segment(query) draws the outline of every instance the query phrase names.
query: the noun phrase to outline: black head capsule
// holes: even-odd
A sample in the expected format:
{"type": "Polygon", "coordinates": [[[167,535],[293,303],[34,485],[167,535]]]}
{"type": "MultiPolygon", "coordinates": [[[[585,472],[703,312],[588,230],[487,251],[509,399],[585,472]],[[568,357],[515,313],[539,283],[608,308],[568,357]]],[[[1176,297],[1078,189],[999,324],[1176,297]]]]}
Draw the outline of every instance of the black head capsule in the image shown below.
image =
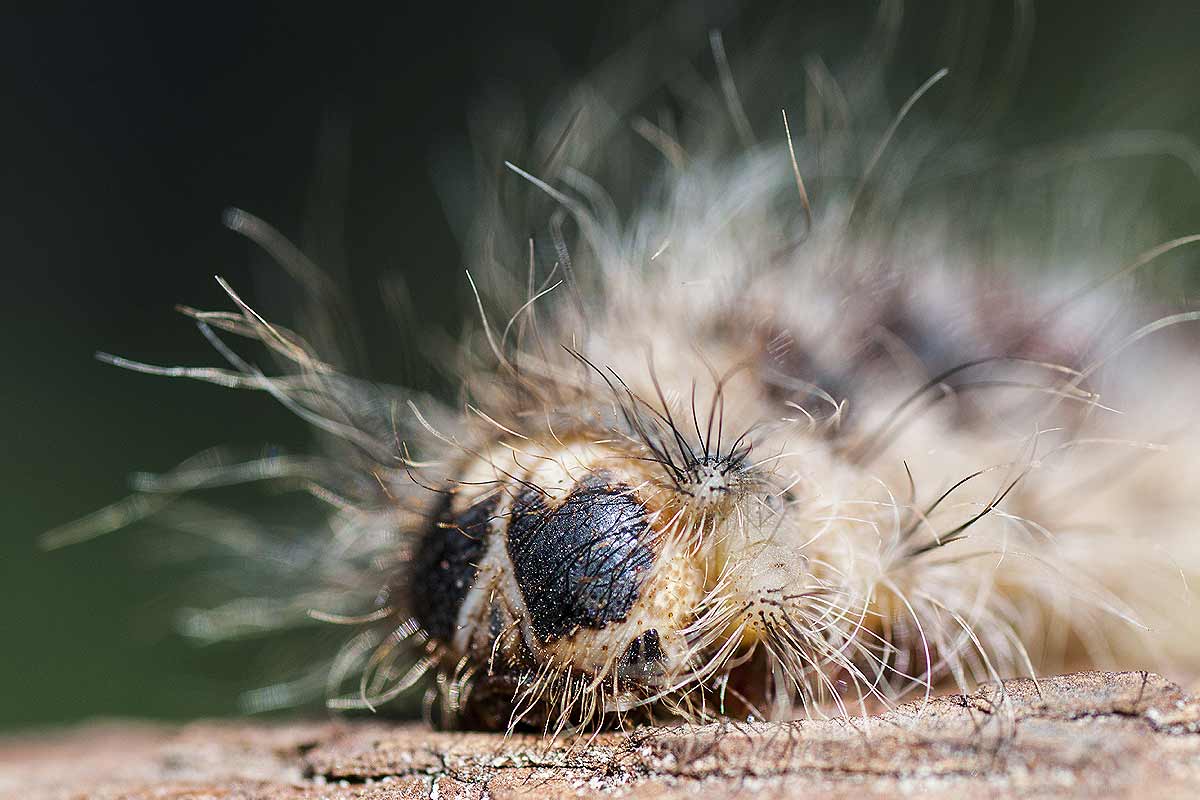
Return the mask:
{"type": "Polygon", "coordinates": [[[652,468],[616,449],[582,439],[547,449],[541,459],[501,447],[464,466],[461,491],[442,502],[407,567],[408,614],[424,629],[427,651],[448,678],[438,692],[448,724],[508,725],[508,714],[519,709],[525,722],[537,720],[547,704],[571,704],[582,685],[605,685],[610,695],[603,708],[562,711],[569,717],[628,710],[687,672],[694,656],[685,631],[703,597],[706,565],[690,540],[683,495],[654,481],[652,468]],[[537,708],[523,708],[521,698],[535,698],[537,708]]]}
{"type": "Polygon", "coordinates": [[[467,595],[477,581],[480,562],[490,538],[497,504],[496,496],[487,497],[458,514],[452,511],[453,495],[446,495],[418,546],[411,568],[409,587],[409,608],[430,638],[446,643],[452,639],[457,629],[460,611],[467,595]]]}
{"type": "Polygon", "coordinates": [[[611,477],[601,473],[585,477],[559,504],[551,505],[532,490],[521,497],[514,509],[508,528],[507,547],[518,587],[525,601],[534,634],[545,645],[582,628],[600,629],[611,623],[624,621],[638,598],[646,575],[655,561],[655,552],[644,542],[649,527],[647,511],[628,486],[612,482],[611,477]]]}

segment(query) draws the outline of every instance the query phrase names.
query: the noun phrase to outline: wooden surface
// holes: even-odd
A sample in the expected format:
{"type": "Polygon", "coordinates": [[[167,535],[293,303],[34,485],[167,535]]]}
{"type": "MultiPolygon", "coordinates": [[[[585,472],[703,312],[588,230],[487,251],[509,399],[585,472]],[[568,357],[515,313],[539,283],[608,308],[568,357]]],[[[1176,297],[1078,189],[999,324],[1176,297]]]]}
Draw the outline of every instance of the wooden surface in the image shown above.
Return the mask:
{"type": "Polygon", "coordinates": [[[0,796],[18,798],[473,798],[648,797],[652,798],[761,797],[923,798],[1052,797],[1200,797],[1200,702],[1155,674],[1091,672],[1033,681],[1019,680],[983,687],[971,696],[948,696],[865,719],[650,729],[601,736],[590,742],[568,739],[548,744],[537,737],[436,733],[420,725],[371,722],[311,722],[284,724],[218,722],[169,727],[123,723],[88,725],[60,733],[0,739],[0,796]]]}

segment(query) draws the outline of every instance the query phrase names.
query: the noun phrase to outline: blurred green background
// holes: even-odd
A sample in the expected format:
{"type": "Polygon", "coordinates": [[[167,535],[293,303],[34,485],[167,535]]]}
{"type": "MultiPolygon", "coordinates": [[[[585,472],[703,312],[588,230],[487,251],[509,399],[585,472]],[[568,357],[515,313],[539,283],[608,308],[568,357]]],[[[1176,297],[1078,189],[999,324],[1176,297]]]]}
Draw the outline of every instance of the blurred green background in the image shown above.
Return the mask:
{"type": "MultiPolygon", "coordinates": [[[[273,442],[301,450],[308,438],[302,426],[267,398],[138,375],[100,365],[91,356],[98,349],[156,363],[211,364],[215,359],[194,328],[172,310],[175,303],[222,308],[228,304],[211,276],[219,272],[268,314],[283,314],[292,291],[250,244],[220,226],[225,206],[244,207],[304,241],[319,139],[342,131],[347,180],[321,183],[328,235],[344,222],[343,243],[309,236],[317,255],[348,276],[368,334],[371,378],[429,386],[430,371],[412,366],[411,349],[380,311],[377,277],[388,269],[406,274],[416,308],[434,325],[454,330],[462,298],[462,258],[430,177],[437,157],[465,151],[466,112],[490,85],[517,86],[533,109],[663,14],[659,3],[389,4],[378,10],[303,10],[291,4],[202,4],[186,10],[161,4],[79,4],[72,11],[4,11],[0,35],[5,91],[0,316],[0,623],[0,729],[66,722],[99,715],[175,718],[235,713],[238,693],[261,683],[260,655],[240,645],[194,647],[171,632],[186,572],[153,559],[154,531],[112,535],[83,546],[46,553],[35,545],[38,534],[122,497],[130,471],[165,469],[209,445],[273,442]]],[[[1002,132],[1030,141],[1058,140],[1114,128],[1161,129],[1200,139],[1200,8],[1193,2],[1037,2],[1028,64],[1002,132]]],[[[948,16],[1005,35],[1014,6],[1000,3],[909,3],[897,69],[908,88],[938,67],[948,16]]],[[[794,3],[797,48],[825,53],[856,45],[870,26],[874,2],[794,3]]],[[[1154,171],[1152,203],[1170,235],[1200,231],[1200,184],[1176,161],[1149,159],[1137,169],[1154,171]]],[[[704,60],[708,27],[723,27],[732,54],[765,18],[760,4],[690,3],[697,30],[695,58],[704,60]]]]}

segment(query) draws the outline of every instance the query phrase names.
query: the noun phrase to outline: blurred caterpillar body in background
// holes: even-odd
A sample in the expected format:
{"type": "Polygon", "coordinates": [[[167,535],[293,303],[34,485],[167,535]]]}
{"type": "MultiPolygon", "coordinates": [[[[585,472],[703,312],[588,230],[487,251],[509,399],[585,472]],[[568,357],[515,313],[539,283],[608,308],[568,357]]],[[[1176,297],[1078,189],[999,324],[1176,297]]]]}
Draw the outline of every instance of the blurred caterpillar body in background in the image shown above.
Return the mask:
{"type": "MultiPolygon", "coordinates": [[[[656,122],[580,91],[532,149],[485,160],[488,201],[479,212],[468,279],[476,324],[453,356],[461,393],[455,404],[355,379],[297,333],[263,318],[230,286],[231,311],[185,310],[227,363],[221,368],[158,367],[108,356],[123,367],[267,392],[313,425],[327,442],[323,456],[274,456],[233,464],[207,453],[167,475],[141,479],[139,495],[53,535],[65,542],[153,514],[166,521],[197,491],[259,479],[302,488],[329,506],[328,520],[303,533],[304,560],[279,559],[298,587],[189,613],[185,629],[206,639],[317,621],[347,625],[342,645],[307,678],[266,688],[248,699],[255,710],[294,704],[325,688],[332,708],[377,710],[422,684],[429,718],[443,726],[560,731],[661,720],[773,719],[860,713],[986,680],[1096,665],[1192,671],[1200,664],[1200,632],[1188,585],[1200,575],[1200,427],[1194,310],[1134,297],[1129,278],[1155,259],[1200,237],[1169,240],[1126,263],[1049,274],[1015,254],[1008,262],[972,247],[971,203],[984,201],[979,151],[955,149],[920,111],[946,73],[936,72],[897,108],[882,100],[879,63],[835,73],[814,56],[787,78],[805,90],[803,114],[779,114],[771,81],[750,85],[730,67],[720,35],[711,37],[715,87],[678,72],[656,122]],[[634,199],[623,210],[588,166],[626,167],[634,199]],[[229,343],[237,336],[265,345],[277,366],[263,371],[229,343]],[[748,95],[777,109],[770,140],[742,104],[748,95]],[[628,145],[613,144],[612,128],[637,134],[628,145]]],[[[316,337],[327,341],[352,318],[329,279],[266,223],[235,210],[226,222],[268,250],[326,306],[316,337]]],[[[273,558],[239,519],[185,516],[246,558],[273,558]]],[[[883,37],[894,35],[896,4],[881,5],[883,37]]]]}

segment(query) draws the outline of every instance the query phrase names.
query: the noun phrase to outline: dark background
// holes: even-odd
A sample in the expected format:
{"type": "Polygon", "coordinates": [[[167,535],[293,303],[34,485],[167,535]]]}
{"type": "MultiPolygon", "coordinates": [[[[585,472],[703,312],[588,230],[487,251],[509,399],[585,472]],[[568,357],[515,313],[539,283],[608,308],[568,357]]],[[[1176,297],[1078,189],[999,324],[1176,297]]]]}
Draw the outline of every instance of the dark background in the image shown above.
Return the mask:
{"type": "MultiPolygon", "coordinates": [[[[144,557],[154,532],[113,536],[50,554],[36,549],[36,535],[122,497],[131,470],[161,470],[212,444],[278,442],[300,449],[308,437],[300,424],[263,397],[127,373],[93,361],[92,352],[104,350],[156,363],[212,364],[214,355],[172,305],[228,306],[211,276],[218,272],[269,313],[286,305],[289,289],[251,245],[219,225],[225,206],[244,207],[312,246],[329,267],[347,273],[368,334],[371,377],[424,386],[432,380],[379,310],[377,277],[386,270],[403,271],[423,320],[453,330],[463,296],[462,258],[431,179],[434,162],[465,147],[467,111],[490,85],[514,86],[534,109],[664,13],[658,3],[394,3],[379,11],[341,4],[311,11],[296,4],[78,4],[72,11],[5,12],[0,24],[0,68],[3,74],[0,260],[0,728],[109,715],[180,717],[234,713],[237,693],[258,683],[243,649],[224,645],[197,649],[170,632],[180,572],[144,557]],[[319,179],[316,205],[325,215],[324,240],[307,228],[322,134],[347,166],[345,181],[319,179]],[[344,221],[343,248],[333,236],[344,221]]],[[[1200,13],[1194,3],[1089,1],[1037,3],[1035,37],[1006,130],[1015,136],[1060,138],[1108,128],[1160,128],[1200,138],[1200,13]]],[[[828,54],[859,41],[869,27],[873,2],[795,3],[796,47],[828,54]]],[[[898,84],[910,88],[936,68],[946,5],[913,3],[904,31],[898,84]]],[[[752,38],[761,5],[741,14],[732,3],[695,3],[695,59],[705,60],[707,27],[722,26],[731,52],[752,38]]],[[[1174,235],[1200,230],[1196,183],[1179,180],[1175,164],[1152,199],[1174,235]]],[[[1010,5],[970,4],[967,21],[1004,26],[1010,5]]]]}

